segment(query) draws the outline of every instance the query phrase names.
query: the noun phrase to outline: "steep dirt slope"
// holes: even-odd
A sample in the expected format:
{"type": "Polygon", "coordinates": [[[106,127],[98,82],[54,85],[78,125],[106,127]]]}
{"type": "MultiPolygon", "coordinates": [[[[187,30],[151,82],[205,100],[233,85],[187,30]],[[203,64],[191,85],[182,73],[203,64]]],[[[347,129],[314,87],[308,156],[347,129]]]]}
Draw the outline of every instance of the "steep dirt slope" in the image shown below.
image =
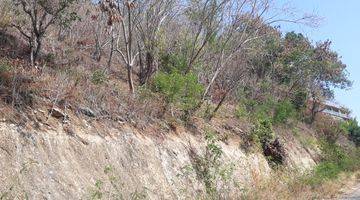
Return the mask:
{"type": "MultiPolygon", "coordinates": [[[[196,178],[195,172],[187,172],[183,170],[192,165],[192,151],[202,155],[206,146],[202,136],[191,133],[184,130],[177,133],[169,132],[165,136],[159,137],[140,131],[125,124],[119,124],[115,126],[103,124],[96,122],[88,122],[84,120],[80,125],[67,126],[55,121],[52,126],[41,125],[37,128],[24,124],[20,126],[6,122],[0,122],[0,196],[11,199],[15,198],[22,199],[26,198],[33,199],[89,199],[101,187],[103,191],[114,192],[114,188],[109,185],[112,180],[119,187],[116,192],[126,199],[139,195],[151,199],[194,199],[196,195],[204,192],[204,186],[202,181],[196,178]]],[[[238,137],[232,137],[225,143],[220,144],[224,152],[223,161],[224,165],[234,165],[234,171],[231,176],[236,182],[237,186],[230,189],[229,196],[234,199],[238,197],[238,191],[252,185],[261,178],[267,177],[271,170],[264,156],[260,153],[246,153],[240,147],[238,137]]],[[[288,165],[301,169],[310,168],[315,164],[313,153],[303,148],[300,142],[291,136],[286,139],[290,141],[286,147],[289,157],[288,165]]]]}

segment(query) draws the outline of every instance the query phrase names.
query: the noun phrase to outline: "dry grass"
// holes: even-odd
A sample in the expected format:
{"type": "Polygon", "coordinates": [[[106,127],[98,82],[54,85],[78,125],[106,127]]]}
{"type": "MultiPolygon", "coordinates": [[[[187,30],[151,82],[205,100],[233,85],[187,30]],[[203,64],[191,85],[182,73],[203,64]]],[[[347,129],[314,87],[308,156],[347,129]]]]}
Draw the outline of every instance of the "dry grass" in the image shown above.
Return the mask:
{"type": "Polygon", "coordinates": [[[308,185],[305,180],[306,176],[299,175],[296,171],[285,171],[281,170],[273,173],[271,177],[267,181],[259,180],[253,180],[255,181],[254,185],[245,192],[243,199],[252,200],[262,199],[273,200],[283,200],[316,199],[335,199],[340,196],[342,192],[347,192],[351,186],[359,182],[360,175],[359,177],[360,172],[352,173],[353,174],[346,173],[342,173],[337,179],[333,180],[329,180],[324,182],[320,185],[312,186],[308,185]]]}

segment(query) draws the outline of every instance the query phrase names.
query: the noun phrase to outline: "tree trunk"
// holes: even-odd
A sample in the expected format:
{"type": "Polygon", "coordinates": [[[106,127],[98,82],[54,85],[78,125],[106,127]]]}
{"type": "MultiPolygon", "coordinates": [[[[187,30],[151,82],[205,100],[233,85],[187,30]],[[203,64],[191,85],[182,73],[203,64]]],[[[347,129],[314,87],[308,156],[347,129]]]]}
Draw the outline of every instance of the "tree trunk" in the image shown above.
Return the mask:
{"type": "Polygon", "coordinates": [[[114,41],[115,43],[114,38],[114,31],[112,26],[111,29],[111,40],[110,53],[107,65],[109,73],[111,70],[111,65],[114,49],[114,41]]]}
{"type": "Polygon", "coordinates": [[[209,121],[213,120],[212,119],[218,111],[225,101],[225,100],[227,96],[228,92],[226,92],[221,99],[220,102],[219,102],[214,110],[208,118],[209,121]]]}
{"type": "Polygon", "coordinates": [[[143,56],[142,51],[139,44],[138,43],[139,55],[139,69],[140,67],[138,75],[140,85],[144,85],[146,82],[146,77],[145,79],[146,73],[143,60],[143,56]]]}
{"type": "Polygon", "coordinates": [[[36,47],[34,57],[34,62],[36,62],[40,52],[42,45],[42,40],[41,36],[38,36],[36,40],[36,47]]]}
{"type": "Polygon", "coordinates": [[[150,78],[152,74],[154,69],[153,68],[154,64],[153,66],[154,62],[154,57],[151,52],[148,51],[146,54],[146,63],[147,67],[146,67],[147,69],[145,78],[145,82],[147,82],[150,78]]]}
{"type": "Polygon", "coordinates": [[[38,51],[39,51],[37,42],[39,41],[34,37],[32,37],[29,39],[30,55],[30,60],[31,66],[35,66],[35,65],[37,58],[38,51]]]}
{"type": "Polygon", "coordinates": [[[128,81],[130,93],[133,94],[135,93],[134,85],[133,81],[132,72],[132,67],[133,69],[132,65],[128,64],[127,71],[128,81]]]}

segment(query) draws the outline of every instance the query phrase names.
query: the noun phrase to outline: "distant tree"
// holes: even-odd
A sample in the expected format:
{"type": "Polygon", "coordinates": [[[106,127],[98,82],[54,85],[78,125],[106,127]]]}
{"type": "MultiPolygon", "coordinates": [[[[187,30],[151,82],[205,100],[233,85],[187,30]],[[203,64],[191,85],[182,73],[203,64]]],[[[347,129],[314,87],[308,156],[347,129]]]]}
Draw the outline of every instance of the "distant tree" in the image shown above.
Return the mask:
{"type": "Polygon", "coordinates": [[[38,57],[41,50],[43,44],[43,40],[47,32],[48,28],[61,20],[67,10],[75,0],[13,0],[14,9],[14,13],[18,13],[23,17],[18,20],[15,20],[11,25],[16,28],[27,40],[29,44],[30,50],[30,61],[33,66],[38,57]]]}
{"type": "Polygon", "coordinates": [[[289,98],[293,94],[302,93],[306,91],[311,103],[309,109],[310,113],[309,122],[313,123],[317,114],[322,111],[321,105],[323,101],[329,100],[333,98],[333,89],[336,88],[344,89],[349,88],[352,84],[348,77],[348,73],[346,70],[346,65],[342,63],[341,59],[338,54],[331,50],[331,41],[320,42],[313,46],[310,41],[301,34],[291,32],[286,34],[282,42],[282,48],[278,58],[273,77],[277,82],[280,85],[286,86],[286,91],[284,94],[284,98],[289,98]]]}
{"type": "Polygon", "coordinates": [[[244,77],[255,77],[256,83],[265,78],[266,72],[272,71],[274,67],[273,62],[277,59],[276,50],[276,41],[280,34],[278,30],[273,26],[276,22],[299,23],[307,23],[311,21],[315,21],[316,16],[305,16],[297,19],[285,18],[267,17],[271,11],[271,2],[268,0],[254,1],[243,0],[236,3],[230,1],[221,14],[223,17],[219,30],[213,38],[213,50],[215,54],[210,59],[214,63],[210,72],[206,89],[203,96],[204,101],[215,84],[217,90],[222,90],[220,100],[213,113],[216,113],[219,108],[223,103],[229,94],[231,94],[240,86],[244,86],[244,77]],[[251,63],[255,61],[258,63],[251,63]]]}
{"type": "Polygon", "coordinates": [[[312,101],[311,113],[309,122],[312,123],[314,122],[316,115],[321,109],[319,105],[318,105],[322,98],[328,100],[334,98],[334,88],[345,89],[351,87],[352,83],[349,79],[348,74],[346,70],[346,66],[341,60],[338,54],[331,50],[331,41],[326,41],[316,44],[314,49],[313,62],[312,69],[309,77],[308,84],[309,91],[312,101]]]}

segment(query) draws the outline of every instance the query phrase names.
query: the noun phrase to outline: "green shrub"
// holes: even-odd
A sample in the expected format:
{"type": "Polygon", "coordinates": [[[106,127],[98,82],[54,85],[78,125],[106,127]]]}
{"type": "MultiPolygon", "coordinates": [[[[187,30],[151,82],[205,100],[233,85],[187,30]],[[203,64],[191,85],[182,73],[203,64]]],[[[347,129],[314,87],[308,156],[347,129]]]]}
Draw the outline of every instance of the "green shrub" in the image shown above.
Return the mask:
{"type": "Polygon", "coordinates": [[[53,63],[54,62],[56,58],[55,54],[52,53],[48,53],[45,57],[45,61],[49,63],[53,63]]]}
{"type": "Polygon", "coordinates": [[[293,104],[289,101],[284,101],[277,103],[274,114],[273,118],[273,122],[276,124],[281,124],[286,123],[289,118],[295,117],[296,113],[296,111],[293,104]]]}
{"type": "Polygon", "coordinates": [[[248,110],[247,110],[245,105],[243,104],[239,104],[236,109],[235,112],[235,116],[240,119],[241,118],[248,117],[249,115],[249,114],[248,110]]]}
{"type": "Polygon", "coordinates": [[[292,96],[291,101],[291,102],[296,110],[300,111],[301,110],[305,108],[306,106],[306,102],[308,98],[307,96],[307,92],[305,91],[296,91],[296,93],[292,96]]]}
{"type": "Polygon", "coordinates": [[[174,71],[181,72],[181,73],[185,71],[187,67],[187,60],[185,56],[180,54],[165,54],[161,56],[161,61],[160,65],[161,71],[167,73],[171,73],[174,71]]]}
{"type": "Polygon", "coordinates": [[[338,145],[330,141],[321,141],[321,149],[323,153],[323,157],[322,162],[315,167],[313,174],[306,179],[306,183],[315,186],[320,184],[325,181],[337,178],[341,172],[350,172],[358,170],[360,162],[359,156],[359,152],[357,150],[353,151],[346,151],[338,145]]]}
{"type": "Polygon", "coordinates": [[[107,74],[106,76],[106,71],[104,70],[99,70],[101,69],[94,71],[92,75],[91,80],[93,84],[98,85],[105,83],[108,79],[107,74]]]}
{"type": "Polygon", "coordinates": [[[0,73],[9,72],[11,69],[11,64],[10,64],[5,60],[0,60],[0,73]]]}
{"type": "Polygon", "coordinates": [[[252,137],[255,142],[259,142],[262,144],[269,141],[273,141],[275,137],[275,134],[272,128],[272,122],[268,119],[260,119],[255,125],[251,132],[252,137]]]}
{"type": "Polygon", "coordinates": [[[170,73],[159,72],[154,78],[153,85],[153,90],[154,90],[162,95],[169,106],[175,106],[179,108],[183,111],[188,111],[194,109],[198,104],[201,98],[203,91],[203,86],[199,83],[196,75],[191,73],[183,75],[178,72],[174,70],[170,73]]]}
{"type": "Polygon", "coordinates": [[[265,100],[245,99],[241,100],[236,110],[235,115],[239,118],[243,117],[248,116],[255,122],[259,120],[269,120],[276,124],[282,124],[287,122],[289,118],[295,118],[297,114],[296,110],[293,104],[288,100],[277,102],[272,98],[270,97],[265,100]]]}
{"type": "Polygon", "coordinates": [[[11,67],[12,68],[10,64],[6,61],[2,60],[0,60],[0,85],[8,81],[9,81],[9,76],[8,78],[6,74],[11,71],[11,67]]]}
{"type": "Polygon", "coordinates": [[[271,119],[273,111],[274,105],[275,104],[272,98],[268,98],[267,100],[263,101],[259,101],[252,99],[242,99],[239,104],[235,114],[236,114],[237,117],[248,115],[252,120],[252,121],[256,122],[259,120],[271,119]]]}
{"type": "Polygon", "coordinates": [[[358,123],[356,119],[352,119],[354,120],[350,120],[347,124],[347,128],[346,126],[349,136],[350,140],[354,142],[357,145],[355,146],[360,146],[360,126],[359,128],[358,123]]]}
{"type": "Polygon", "coordinates": [[[12,13],[12,2],[9,0],[4,0],[0,1],[0,30],[4,29],[10,26],[11,22],[13,22],[15,17],[14,16],[12,13]]]}

